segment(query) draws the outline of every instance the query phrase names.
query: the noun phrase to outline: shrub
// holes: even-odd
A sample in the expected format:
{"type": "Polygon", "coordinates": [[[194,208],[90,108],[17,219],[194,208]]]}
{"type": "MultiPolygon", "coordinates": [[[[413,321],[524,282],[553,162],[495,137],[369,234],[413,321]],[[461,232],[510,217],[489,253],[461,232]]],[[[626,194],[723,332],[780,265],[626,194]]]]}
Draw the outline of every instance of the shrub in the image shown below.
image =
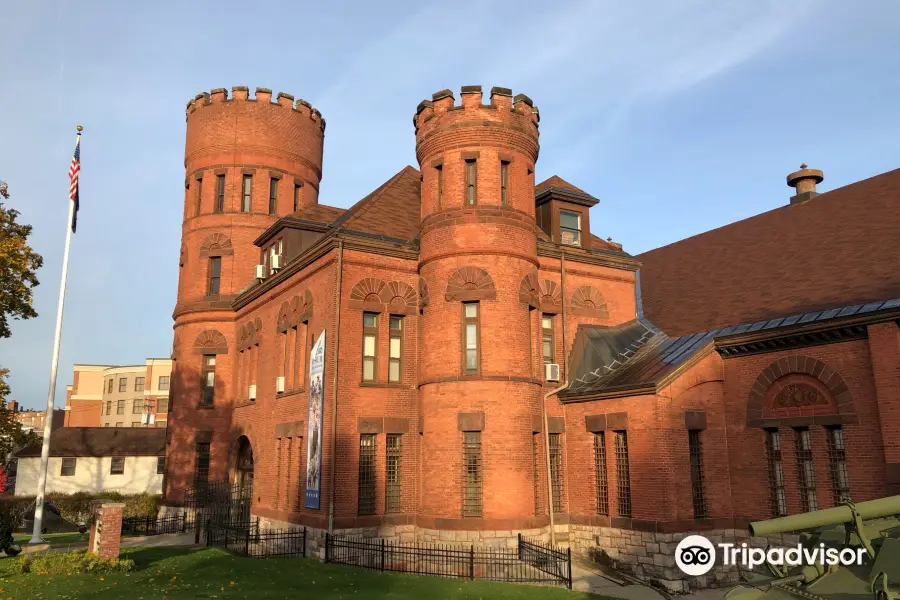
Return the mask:
{"type": "MultiPolygon", "coordinates": [[[[124,516],[129,517],[157,516],[160,496],[146,493],[130,495],[126,495],[113,491],[97,493],[78,492],[70,494],[51,492],[47,494],[47,500],[56,506],[60,511],[62,519],[74,523],[90,523],[92,516],[92,510],[91,501],[101,499],[125,503],[124,516]]],[[[35,498],[31,496],[6,496],[0,498],[0,522],[12,522],[16,516],[24,513],[31,505],[35,498]]],[[[17,528],[22,524],[17,522],[17,528]]]]}
{"type": "Polygon", "coordinates": [[[132,571],[135,566],[134,561],[127,559],[100,559],[97,555],[89,553],[84,549],[71,552],[42,552],[4,561],[5,570],[8,574],[25,573],[31,573],[39,575],[68,575],[86,573],[97,574],[132,571]]]}

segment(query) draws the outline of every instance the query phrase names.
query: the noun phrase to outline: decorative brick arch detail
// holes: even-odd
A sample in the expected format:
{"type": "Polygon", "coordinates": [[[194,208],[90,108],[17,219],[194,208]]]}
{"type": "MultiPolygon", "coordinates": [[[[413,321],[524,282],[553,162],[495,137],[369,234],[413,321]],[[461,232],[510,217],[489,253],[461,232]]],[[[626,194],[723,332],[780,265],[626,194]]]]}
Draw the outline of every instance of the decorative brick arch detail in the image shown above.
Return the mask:
{"type": "Polygon", "coordinates": [[[808,425],[817,424],[821,425],[858,423],[858,417],[852,395],[842,376],[823,362],[810,356],[795,355],[783,357],[772,363],[761,372],[752,386],[748,400],[747,427],[764,427],[808,425]]]}
{"type": "Polygon", "coordinates": [[[362,310],[376,312],[382,312],[383,308],[382,292],[387,285],[384,281],[378,278],[370,277],[359,281],[351,290],[348,304],[351,309],[362,310]]]}
{"type": "Polygon", "coordinates": [[[418,283],[418,306],[420,312],[424,312],[425,307],[427,307],[430,302],[430,298],[427,283],[424,278],[419,278],[418,283]]]}
{"type": "Polygon", "coordinates": [[[291,311],[289,301],[284,301],[279,310],[276,323],[276,330],[278,333],[282,333],[288,330],[291,326],[291,311]]]}
{"type": "Polygon", "coordinates": [[[574,293],[569,305],[571,313],[580,316],[605,318],[609,316],[606,301],[602,295],[596,288],[589,286],[580,286],[574,293]]]}
{"type": "Polygon", "coordinates": [[[520,302],[532,308],[540,308],[540,304],[539,285],[536,271],[530,273],[525,276],[520,284],[518,295],[520,302]]]}
{"type": "Polygon", "coordinates": [[[200,257],[211,257],[231,255],[234,253],[231,240],[224,233],[213,233],[206,238],[200,248],[200,257]]]}
{"type": "Polygon", "coordinates": [[[381,298],[386,312],[397,314],[410,315],[415,313],[417,302],[417,293],[409,284],[399,281],[391,281],[382,289],[381,298]]]}
{"type": "Polygon", "coordinates": [[[234,476],[240,440],[242,437],[246,437],[250,444],[253,454],[254,463],[258,464],[262,461],[260,456],[262,448],[257,439],[251,423],[233,426],[228,435],[228,451],[226,467],[226,471],[229,477],[234,476]]]}
{"type": "Polygon", "coordinates": [[[485,270],[475,267],[462,267],[454,272],[449,278],[445,296],[446,301],[459,301],[492,300],[496,298],[496,291],[493,280],[485,270]]]}
{"type": "Polygon", "coordinates": [[[258,317],[254,320],[246,323],[239,328],[237,336],[237,347],[240,349],[248,348],[252,346],[257,345],[261,342],[262,330],[262,320],[258,317]]]}
{"type": "Polygon", "coordinates": [[[562,307],[562,296],[561,287],[555,282],[544,279],[540,280],[538,294],[542,311],[550,313],[561,313],[562,307]]]}
{"type": "Polygon", "coordinates": [[[221,354],[228,354],[227,340],[223,334],[217,330],[205,330],[199,334],[195,340],[194,349],[194,354],[212,354],[216,355],[221,354]]]}
{"type": "Polygon", "coordinates": [[[290,302],[291,310],[289,326],[297,326],[302,322],[307,321],[312,317],[313,303],[313,297],[310,291],[307,289],[301,293],[293,297],[290,302]]]}

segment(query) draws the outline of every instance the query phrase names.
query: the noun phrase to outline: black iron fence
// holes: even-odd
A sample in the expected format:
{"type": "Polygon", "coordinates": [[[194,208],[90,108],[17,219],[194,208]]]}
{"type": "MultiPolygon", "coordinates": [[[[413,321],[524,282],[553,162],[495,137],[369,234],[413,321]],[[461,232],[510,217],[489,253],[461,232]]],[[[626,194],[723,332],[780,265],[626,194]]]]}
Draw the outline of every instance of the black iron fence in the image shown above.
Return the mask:
{"type": "Polygon", "coordinates": [[[571,550],[555,549],[550,546],[518,537],[517,548],[493,548],[422,543],[395,543],[380,539],[326,535],[326,562],[348,565],[376,570],[424,575],[522,583],[537,583],[563,585],[571,589],[571,550]]]}
{"type": "Polygon", "coordinates": [[[122,535],[148,536],[164,534],[183,533],[188,529],[187,512],[178,515],[160,518],[156,517],[127,517],[122,520],[122,535]]]}
{"type": "Polygon", "coordinates": [[[260,529],[258,520],[245,527],[243,522],[236,525],[216,523],[209,519],[206,524],[206,547],[218,547],[237,555],[261,558],[278,556],[299,557],[305,557],[307,533],[306,528],[296,530],[284,529],[260,529]]]}

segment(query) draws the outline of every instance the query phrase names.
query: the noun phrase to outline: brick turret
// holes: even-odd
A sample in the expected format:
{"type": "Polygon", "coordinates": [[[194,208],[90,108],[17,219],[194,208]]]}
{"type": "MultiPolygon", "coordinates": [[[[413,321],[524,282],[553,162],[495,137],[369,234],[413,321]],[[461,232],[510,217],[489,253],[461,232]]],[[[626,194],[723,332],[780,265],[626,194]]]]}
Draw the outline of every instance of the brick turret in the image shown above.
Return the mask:
{"type": "Polygon", "coordinates": [[[182,446],[169,448],[171,470],[167,475],[167,492],[179,497],[184,486],[191,484],[177,470],[193,471],[196,440],[209,438],[211,445],[210,479],[220,479],[224,473],[228,429],[231,421],[231,405],[232,367],[226,350],[234,345],[231,300],[254,278],[254,266],[260,261],[259,250],[252,242],[280,217],[317,203],[321,178],[325,119],[309,103],[282,92],[273,98],[271,89],[257,87],[253,99],[247,87],[235,86],[229,99],[227,89],[218,88],[195,95],[186,106],[185,191],[178,297],[175,312],[173,355],[177,360],[173,374],[171,438],[182,446]],[[202,391],[199,383],[208,357],[215,357],[215,392],[212,407],[199,407],[202,391]]]}
{"type": "Polygon", "coordinates": [[[422,472],[431,474],[423,479],[422,512],[426,518],[447,519],[480,516],[488,528],[509,529],[521,526],[534,515],[532,421],[540,413],[541,381],[534,378],[531,340],[537,317],[518,297],[521,281],[538,270],[534,210],[534,165],[538,155],[538,112],[528,97],[505,88],[493,87],[489,104],[482,104],[481,86],[464,86],[458,106],[450,90],[442,90],[420,104],[414,117],[417,157],[423,176],[419,273],[432,299],[421,318],[420,395],[423,418],[422,472]],[[483,489],[493,491],[480,499],[480,515],[460,513],[459,506],[466,506],[463,449],[466,432],[480,431],[483,489]]]}

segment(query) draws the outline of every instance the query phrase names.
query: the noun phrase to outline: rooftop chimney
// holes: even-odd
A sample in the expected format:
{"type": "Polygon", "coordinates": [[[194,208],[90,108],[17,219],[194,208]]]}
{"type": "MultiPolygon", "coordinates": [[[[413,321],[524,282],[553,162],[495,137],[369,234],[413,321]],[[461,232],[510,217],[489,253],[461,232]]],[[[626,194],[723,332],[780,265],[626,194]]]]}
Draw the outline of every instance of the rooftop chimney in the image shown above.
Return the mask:
{"type": "Polygon", "coordinates": [[[806,201],[818,195],[816,191],[816,184],[821,182],[824,179],[822,170],[809,169],[806,164],[801,164],[800,170],[792,173],[787,176],[787,184],[791,187],[796,188],[797,194],[790,198],[790,203],[793,204],[806,201]]]}

